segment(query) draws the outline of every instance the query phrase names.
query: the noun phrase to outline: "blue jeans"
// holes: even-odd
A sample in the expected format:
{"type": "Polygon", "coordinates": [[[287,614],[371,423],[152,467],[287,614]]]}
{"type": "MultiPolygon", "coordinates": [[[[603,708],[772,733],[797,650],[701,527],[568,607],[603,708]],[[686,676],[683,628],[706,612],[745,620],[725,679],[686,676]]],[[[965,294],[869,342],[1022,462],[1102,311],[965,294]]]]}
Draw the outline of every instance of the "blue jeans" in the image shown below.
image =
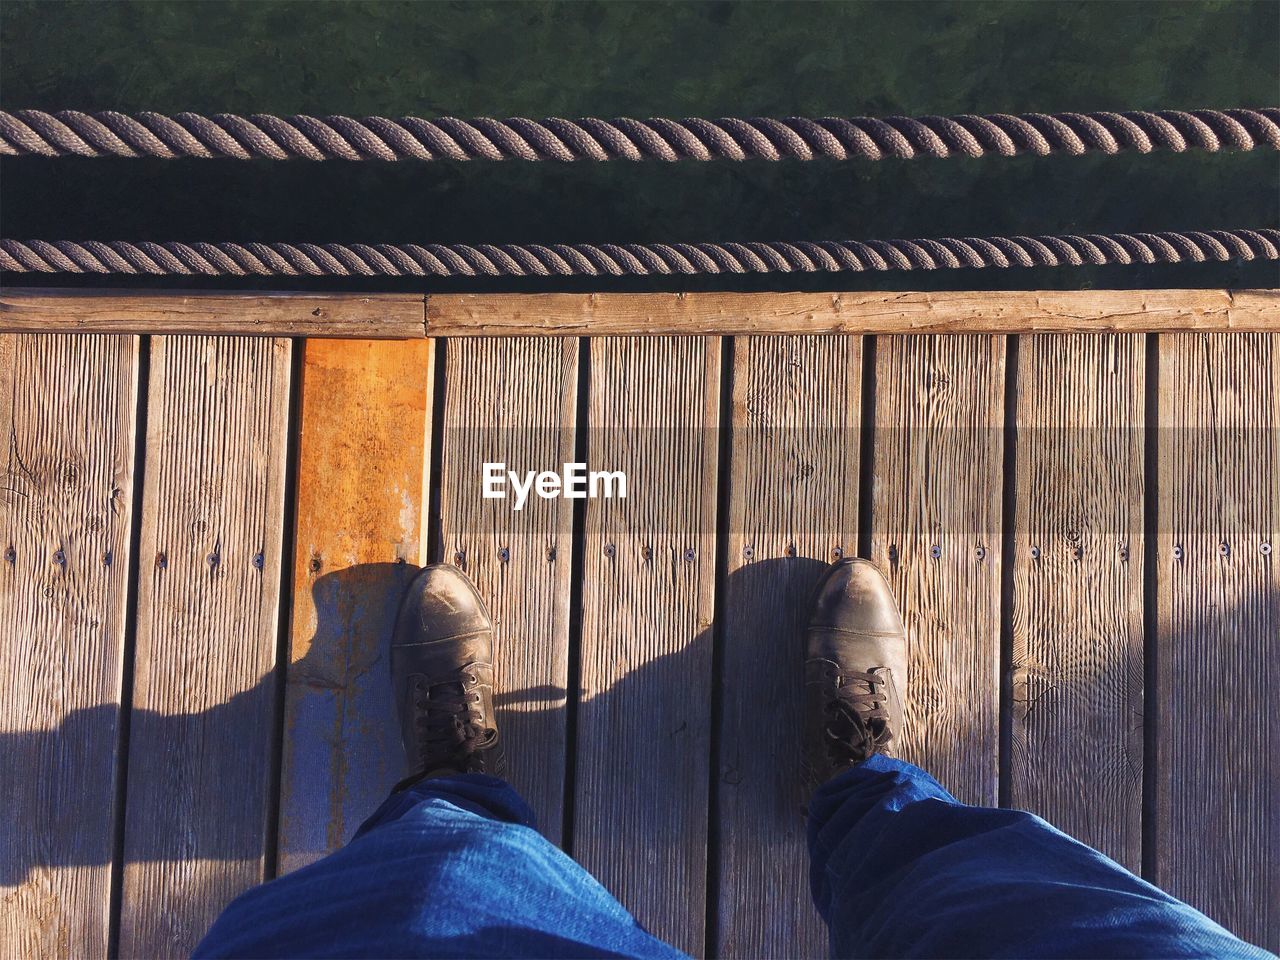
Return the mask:
{"type": "MultiPolygon", "coordinates": [[[[910,957],[1176,957],[1255,958],[1272,956],[1233,937],[1217,924],[1029,813],[962,806],[925,772],[899,760],[875,757],[823,785],[811,801],[809,829],[812,892],[837,956],[910,957]]],[[[303,869],[244,893],[228,907],[196,950],[196,956],[457,957],[680,957],[680,952],[650,936],[596,880],[534,830],[529,808],[504,781],[478,774],[421,781],[389,798],[345,848],[303,869]]]]}

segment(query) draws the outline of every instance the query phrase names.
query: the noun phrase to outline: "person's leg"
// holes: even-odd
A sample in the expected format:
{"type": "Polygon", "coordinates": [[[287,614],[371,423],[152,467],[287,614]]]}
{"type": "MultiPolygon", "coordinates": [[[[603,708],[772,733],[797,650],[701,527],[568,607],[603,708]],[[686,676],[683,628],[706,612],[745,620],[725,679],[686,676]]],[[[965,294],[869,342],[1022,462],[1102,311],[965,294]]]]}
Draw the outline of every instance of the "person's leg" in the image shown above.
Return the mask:
{"type": "Polygon", "coordinates": [[[532,811],[501,778],[503,755],[493,710],[492,624],[475,589],[458,569],[438,564],[426,568],[412,583],[397,618],[391,645],[391,674],[409,775],[344,848],[314,864],[245,893],[228,907],[196,950],[196,956],[460,957],[683,956],[647,933],[602,886],[534,829],[532,811]]]}
{"type": "Polygon", "coordinates": [[[245,893],[228,907],[196,950],[195,957],[576,957],[591,956],[678,957],[682,954],[646,933],[614,898],[582,868],[533,829],[533,813],[509,785],[493,776],[470,773],[423,779],[393,794],[344,848],[314,864],[245,893]]]}
{"type": "Polygon", "coordinates": [[[1242,942],[1204,916],[1029,813],[961,805],[923,770],[889,756],[902,729],[908,664],[905,630],[888,583],[869,561],[851,560],[834,565],[818,586],[806,636],[806,765],[811,785],[809,836],[812,895],[830,930],[832,951],[838,957],[1264,957],[1270,955],[1242,942]]]}
{"type": "Polygon", "coordinates": [[[922,769],[879,754],[847,770],[818,790],[811,800],[809,831],[812,891],[818,910],[829,925],[833,955],[841,957],[1155,957],[1261,958],[1270,954],[1241,942],[1211,920],[1027,812],[962,806],[922,769]]]}

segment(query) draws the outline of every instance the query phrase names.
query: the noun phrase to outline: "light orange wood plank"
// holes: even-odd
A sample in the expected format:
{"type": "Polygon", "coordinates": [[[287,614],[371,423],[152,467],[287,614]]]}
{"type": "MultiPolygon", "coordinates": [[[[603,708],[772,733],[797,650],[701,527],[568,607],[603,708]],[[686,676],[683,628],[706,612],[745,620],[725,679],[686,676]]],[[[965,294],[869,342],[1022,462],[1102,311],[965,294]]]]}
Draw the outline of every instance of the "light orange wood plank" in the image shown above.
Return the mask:
{"type": "Polygon", "coordinates": [[[288,676],[287,680],[279,832],[279,870],[294,870],[343,845],[403,775],[403,755],[391,697],[387,650],[398,604],[423,555],[424,486],[430,445],[434,345],[430,341],[311,340],[304,347],[288,676]]]}
{"type": "Polygon", "coordinates": [[[188,956],[229,899],[263,879],[276,705],[275,678],[290,374],[290,341],[263,338],[177,337],[153,339],[140,554],[134,698],[131,716],[119,952],[123,956],[188,956]]]}
{"type": "Polygon", "coordinates": [[[5,769],[0,784],[5,826],[0,831],[0,942],[8,956],[75,957],[107,953],[119,722],[132,516],[139,349],[136,337],[68,337],[0,336],[0,651],[0,740],[5,769]]]}

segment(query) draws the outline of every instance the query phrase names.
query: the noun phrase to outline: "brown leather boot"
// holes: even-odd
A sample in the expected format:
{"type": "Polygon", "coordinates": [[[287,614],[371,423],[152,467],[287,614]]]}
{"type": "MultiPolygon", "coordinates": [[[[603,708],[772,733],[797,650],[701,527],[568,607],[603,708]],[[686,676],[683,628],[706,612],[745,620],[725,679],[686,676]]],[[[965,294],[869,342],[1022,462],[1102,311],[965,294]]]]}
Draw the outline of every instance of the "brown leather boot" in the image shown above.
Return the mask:
{"type": "Polygon", "coordinates": [[[891,741],[902,731],[908,660],[905,628],[889,584],[873,563],[852,557],[833,564],[817,586],[806,634],[805,672],[806,692],[806,778],[814,788],[848,767],[879,753],[892,754],[891,741]]]}
{"type": "Polygon", "coordinates": [[[391,675],[409,773],[404,785],[426,776],[471,772],[500,774],[504,764],[493,709],[492,623],[481,599],[464,573],[446,563],[426,566],[412,582],[400,608],[392,637],[391,675]]]}

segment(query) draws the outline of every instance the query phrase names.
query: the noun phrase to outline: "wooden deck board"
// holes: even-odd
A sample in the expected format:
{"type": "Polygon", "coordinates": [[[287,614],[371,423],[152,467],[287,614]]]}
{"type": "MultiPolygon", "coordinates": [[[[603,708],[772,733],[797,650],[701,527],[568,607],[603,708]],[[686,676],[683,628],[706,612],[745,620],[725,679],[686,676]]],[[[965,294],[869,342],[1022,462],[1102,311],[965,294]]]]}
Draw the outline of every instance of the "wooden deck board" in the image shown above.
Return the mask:
{"type": "Polygon", "coordinates": [[[723,603],[719,780],[719,897],[716,954],[727,957],[826,957],[828,936],[809,898],[804,796],[799,761],[802,751],[802,665],[799,641],[813,587],[830,561],[857,553],[862,344],[857,337],[749,337],[734,342],[727,574],[723,603]]]}
{"type": "Polygon", "coordinates": [[[902,292],[668,293],[399,294],[105,290],[7,287],[0,294],[0,332],[83,332],[385,338],[505,336],[897,334],[1079,332],[1272,331],[1280,311],[1280,290],[1087,290],[902,292]]]}
{"type": "Polygon", "coordinates": [[[486,462],[503,462],[511,471],[557,470],[574,459],[578,364],[578,341],[528,338],[500,341],[460,339],[447,344],[445,397],[442,416],[441,555],[435,559],[461,566],[476,585],[494,621],[496,707],[507,760],[507,776],[533,809],[542,832],[556,843],[562,839],[566,759],[570,596],[573,554],[573,500],[532,498],[517,512],[512,501],[482,497],[481,472],[486,462]]]}
{"type": "Polygon", "coordinates": [[[0,654],[0,740],[5,774],[0,778],[5,827],[0,832],[0,943],[10,956],[69,957],[104,954],[107,948],[119,721],[132,517],[139,346],[135,337],[44,337],[0,335],[0,554],[0,624],[4,625],[0,654]]]}
{"type": "Polygon", "coordinates": [[[1274,330],[1280,311],[1280,290],[1076,290],[1072,291],[994,291],[787,293],[487,294],[431,295],[426,306],[427,336],[616,335],[917,334],[1218,330],[1274,330]]]}
{"type": "Polygon", "coordinates": [[[309,340],[304,346],[291,606],[290,659],[287,676],[279,826],[279,871],[294,870],[345,844],[403,774],[403,753],[389,691],[387,644],[402,593],[422,559],[426,460],[430,449],[433,343],[427,342],[309,340]]]}
{"type": "Polygon", "coordinates": [[[625,471],[628,481],[627,499],[588,499],[585,530],[578,746],[573,853],[650,931],[694,955],[704,951],[712,674],[711,625],[713,610],[717,451],[715,442],[720,388],[720,343],[717,338],[605,339],[591,342],[588,454],[590,468],[625,471]]]}
{"type": "Polygon", "coordinates": [[[1143,535],[1145,343],[1139,335],[1104,335],[1093,337],[1023,336],[1018,353],[1013,551],[1012,662],[1011,806],[1031,810],[1136,872],[1142,865],[1143,703],[1143,535]]]}
{"type": "Polygon", "coordinates": [[[1161,337],[1159,358],[1158,597],[1155,730],[1155,881],[1236,932],[1273,950],[1280,949],[1280,732],[1280,496],[1280,354],[1277,337],[1184,335],[1161,337]]]}
{"type": "Polygon", "coordinates": [[[153,338],[140,553],[134,699],[131,713],[120,944],[121,956],[187,956],[228,901],[263,877],[275,707],[275,676],[291,345],[288,340],[184,337],[153,338]]]}
{"type": "Polygon", "coordinates": [[[260,293],[229,292],[6,288],[0,294],[0,332],[129,333],[171,335],[186,334],[360,338],[422,338],[424,334],[424,300],[421,295],[399,294],[298,293],[260,293]]]}
{"type": "Polygon", "coordinates": [[[997,336],[877,337],[871,555],[890,579],[907,625],[910,651],[905,727],[899,755],[926,768],[963,802],[992,805],[997,801],[999,712],[998,681],[1000,644],[1002,471],[1005,340],[997,336]]]}

